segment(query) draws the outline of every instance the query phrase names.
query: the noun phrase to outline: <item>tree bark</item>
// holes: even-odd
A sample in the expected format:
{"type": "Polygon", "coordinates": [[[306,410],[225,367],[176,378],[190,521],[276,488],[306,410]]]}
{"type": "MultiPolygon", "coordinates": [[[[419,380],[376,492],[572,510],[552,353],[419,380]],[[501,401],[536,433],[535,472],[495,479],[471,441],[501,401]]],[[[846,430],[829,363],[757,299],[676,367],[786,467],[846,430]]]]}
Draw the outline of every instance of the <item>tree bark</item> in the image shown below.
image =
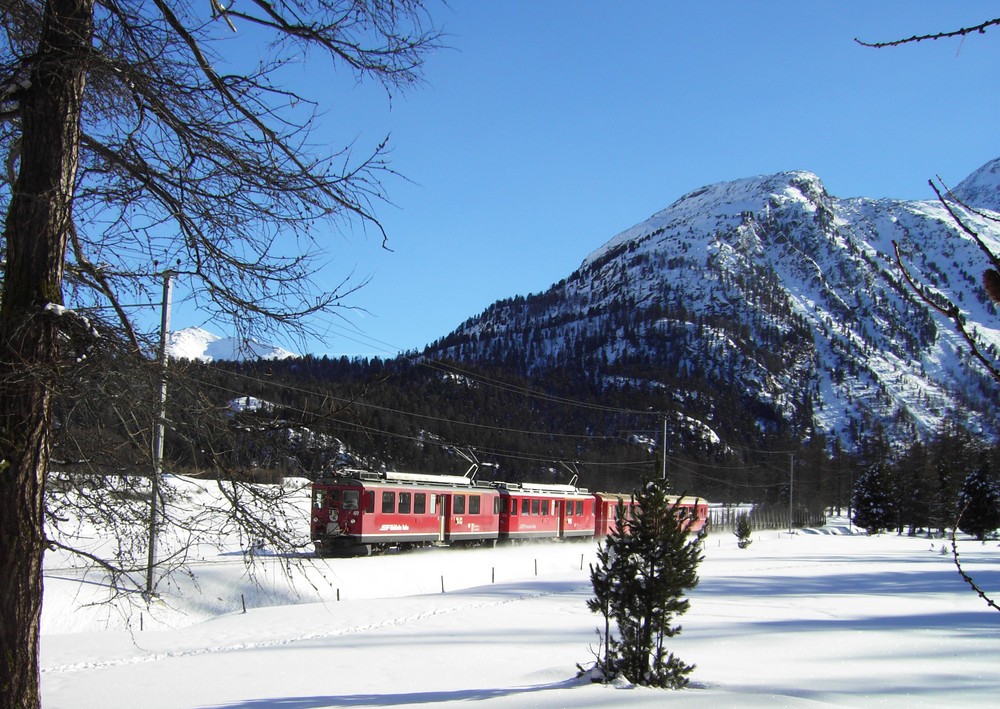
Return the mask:
{"type": "Polygon", "coordinates": [[[19,96],[21,129],[20,164],[4,226],[7,253],[0,302],[0,693],[5,707],[40,707],[39,636],[42,601],[42,560],[46,545],[44,527],[44,483],[49,457],[53,391],[58,382],[58,349],[59,311],[46,306],[62,304],[62,281],[67,238],[72,221],[72,202],[80,142],[80,122],[88,56],[93,30],[94,0],[48,0],[38,50],[29,60],[30,85],[19,96]]]}

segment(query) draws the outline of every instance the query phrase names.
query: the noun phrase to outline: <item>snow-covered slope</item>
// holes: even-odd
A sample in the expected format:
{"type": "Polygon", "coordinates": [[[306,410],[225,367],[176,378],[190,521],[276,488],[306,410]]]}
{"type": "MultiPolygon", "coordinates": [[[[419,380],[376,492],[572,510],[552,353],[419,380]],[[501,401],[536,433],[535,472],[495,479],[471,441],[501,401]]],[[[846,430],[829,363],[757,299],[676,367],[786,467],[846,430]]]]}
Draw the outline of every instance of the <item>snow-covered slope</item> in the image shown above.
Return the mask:
{"type": "Polygon", "coordinates": [[[252,359],[283,359],[297,355],[284,349],[253,342],[242,341],[235,338],[224,338],[200,328],[187,328],[170,333],[168,340],[168,352],[170,357],[177,359],[199,360],[207,362],[220,360],[233,361],[252,359]]]}
{"type": "MultiPolygon", "coordinates": [[[[833,198],[817,175],[795,171],[711,185],[692,192],[593,251],[572,274],[543,293],[498,302],[429,349],[432,354],[460,360],[518,362],[526,373],[566,367],[668,391],[671,407],[707,422],[750,416],[763,433],[780,421],[806,437],[814,431],[856,441],[879,426],[897,440],[925,433],[954,416],[984,430],[996,430],[996,390],[967,359],[967,348],[948,320],[922,302],[906,284],[896,260],[895,243],[910,275],[940,298],[954,303],[974,328],[982,350],[1000,353],[1000,321],[979,284],[988,260],[938,202],[833,198]]],[[[980,210],[998,204],[1000,161],[993,161],[969,177],[955,191],[980,210]]],[[[964,217],[994,251],[1000,252],[1000,224],[978,214],[964,217]]]]}
{"type": "Polygon", "coordinates": [[[970,207],[1000,212],[1000,158],[989,162],[974,172],[952,190],[955,196],[970,207]]]}

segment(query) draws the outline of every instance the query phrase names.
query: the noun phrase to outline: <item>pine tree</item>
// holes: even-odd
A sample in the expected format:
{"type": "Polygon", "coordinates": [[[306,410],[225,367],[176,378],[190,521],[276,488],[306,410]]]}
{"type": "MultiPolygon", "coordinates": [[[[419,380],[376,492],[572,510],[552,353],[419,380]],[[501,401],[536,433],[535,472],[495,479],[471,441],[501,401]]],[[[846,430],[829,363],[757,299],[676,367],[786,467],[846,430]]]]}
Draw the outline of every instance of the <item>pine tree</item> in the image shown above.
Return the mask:
{"type": "Polygon", "coordinates": [[[638,684],[677,689],[687,686],[694,665],[687,665],[665,648],[665,640],[681,632],[681,626],[673,624],[674,618],[686,612],[690,604],[683,594],[698,583],[697,568],[701,561],[701,536],[689,537],[682,524],[676,503],[671,503],[660,482],[650,482],[635,495],[632,515],[601,544],[596,565],[590,568],[595,597],[588,601],[588,608],[604,615],[603,656],[598,661],[605,682],[619,674],[638,684]],[[617,628],[617,638],[611,636],[611,620],[617,628]]]}
{"type": "Polygon", "coordinates": [[[749,515],[745,513],[741,513],[736,519],[734,534],[737,538],[738,549],[746,549],[752,542],[752,527],[749,515]]]}
{"type": "Polygon", "coordinates": [[[1000,483],[990,470],[988,465],[984,463],[972,470],[966,478],[958,502],[960,516],[958,525],[961,531],[974,536],[982,542],[988,535],[1000,527],[1000,483]]]}
{"type": "Polygon", "coordinates": [[[888,470],[883,463],[874,463],[856,481],[853,492],[853,523],[865,529],[869,535],[879,534],[895,525],[897,516],[895,500],[892,493],[892,486],[888,470]]]}

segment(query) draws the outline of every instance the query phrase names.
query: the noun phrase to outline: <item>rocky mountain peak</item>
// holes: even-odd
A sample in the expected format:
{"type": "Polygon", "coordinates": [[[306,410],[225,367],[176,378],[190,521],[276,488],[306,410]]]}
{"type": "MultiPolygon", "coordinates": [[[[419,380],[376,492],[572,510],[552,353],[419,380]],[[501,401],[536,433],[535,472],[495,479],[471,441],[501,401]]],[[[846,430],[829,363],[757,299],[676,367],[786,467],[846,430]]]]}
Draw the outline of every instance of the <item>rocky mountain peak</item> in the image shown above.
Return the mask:
{"type": "MultiPolygon", "coordinates": [[[[736,426],[738,421],[719,421],[720,408],[761,432],[788,428],[856,441],[877,426],[909,440],[956,416],[983,430],[996,430],[996,391],[967,360],[953,326],[908,289],[896,261],[896,243],[913,278],[962,309],[987,352],[1000,353],[1000,331],[995,312],[978,283],[987,264],[982,253],[935,202],[834,198],[813,172],[791,171],[709,185],[685,194],[667,208],[619,234],[586,257],[578,269],[543,293],[498,302],[429,349],[434,355],[469,361],[511,363],[527,374],[572,367],[605,387],[628,385],[662,390],[673,410],[714,425],[736,426]]],[[[962,196],[975,206],[996,202],[1000,161],[992,161],[961,183],[962,196]]],[[[969,223],[1000,252],[1000,225],[970,214],[969,223]]]]}

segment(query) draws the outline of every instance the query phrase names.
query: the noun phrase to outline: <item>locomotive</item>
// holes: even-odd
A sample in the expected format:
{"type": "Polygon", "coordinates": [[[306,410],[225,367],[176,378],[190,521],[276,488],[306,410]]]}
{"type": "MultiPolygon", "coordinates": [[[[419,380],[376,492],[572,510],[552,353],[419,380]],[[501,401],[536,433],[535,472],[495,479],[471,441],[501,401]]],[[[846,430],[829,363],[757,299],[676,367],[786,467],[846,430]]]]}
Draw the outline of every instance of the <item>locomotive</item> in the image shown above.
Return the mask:
{"type": "MultiPolygon", "coordinates": [[[[311,538],[318,556],[363,556],[395,548],[404,549],[426,546],[486,546],[523,540],[569,540],[605,536],[615,527],[617,506],[624,506],[627,515],[633,504],[629,496],[613,493],[591,493],[572,484],[543,484],[475,481],[475,474],[462,476],[344,469],[329,477],[316,480],[312,483],[311,538]]],[[[698,497],[674,497],[688,532],[699,532],[708,518],[708,502],[698,497]]]]}

